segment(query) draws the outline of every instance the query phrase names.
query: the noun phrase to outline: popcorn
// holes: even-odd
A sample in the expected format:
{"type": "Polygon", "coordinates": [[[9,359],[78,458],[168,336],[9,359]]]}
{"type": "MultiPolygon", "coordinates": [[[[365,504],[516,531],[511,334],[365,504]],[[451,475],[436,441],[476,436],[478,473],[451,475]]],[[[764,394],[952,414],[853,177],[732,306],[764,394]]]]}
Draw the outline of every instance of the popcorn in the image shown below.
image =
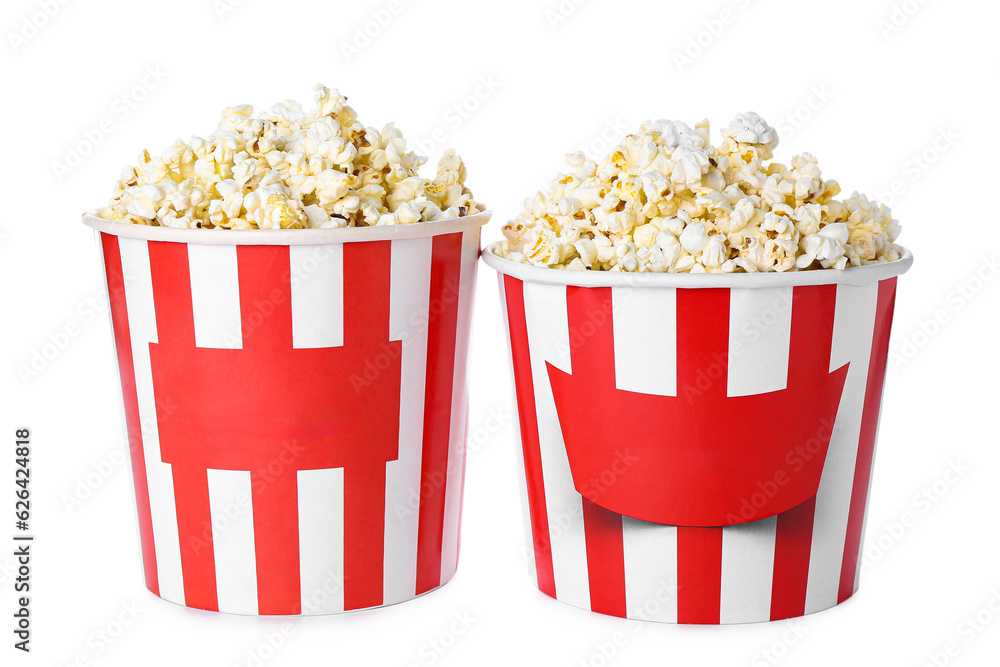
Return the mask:
{"type": "MultiPolygon", "coordinates": [[[[843,268],[898,260],[902,250],[894,243],[901,229],[888,208],[857,194],[840,201],[837,181],[824,180],[816,158],[806,152],[793,156],[789,166],[771,161],[778,142],[777,132],[756,113],[739,114],[722,132],[722,144],[713,147],[707,119],[691,127],[680,121],[648,121],[597,162],[578,152],[565,156],[569,171],[558,176],[547,189],[526,200],[523,212],[503,227],[505,240],[496,246],[496,253],[513,261],[558,269],[653,272],[760,272],[843,268]]],[[[450,173],[424,185],[424,198],[447,214],[451,206],[460,205],[468,195],[449,189],[462,168],[456,164],[450,173]]],[[[447,152],[442,165],[450,165],[447,152]]]]}
{"type": "MultiPolygon", "coordinates": [[[[283,101],[254,118],[250,105],[225,108],[217,128],[208,138],[193,137],[188,143],[178,140],[157,158],[143,150],[135,166],[125,167],[109,205],[98,212],[102,218],[138,224],[191,228],[253,229],[328,228],[404,224],[449,219],[475,214],[478,207],[465,183],[467,174],[463,160],[451,149],[444,151],[433,179],[422,178],[417,171],[428,159],[408,151],[402,133],[390,122],[380,130],[360,124],[355,112],[338,91],[319,85],[315,88],[316,109],[307,113],[296,101],[283,101]]],[[[549,243],[529,256],[535,261],[553,261],[571,263],[577,256],[549,243]]]]}
{"type": "Polygon", "coordinates": [[[705,230],[704,224],[697,222],[693,222],[686,226],[679,238],[681,246],[689,253],[693,255],[699,254],[705,249],[709,242],[709,237],[705,230]]]}

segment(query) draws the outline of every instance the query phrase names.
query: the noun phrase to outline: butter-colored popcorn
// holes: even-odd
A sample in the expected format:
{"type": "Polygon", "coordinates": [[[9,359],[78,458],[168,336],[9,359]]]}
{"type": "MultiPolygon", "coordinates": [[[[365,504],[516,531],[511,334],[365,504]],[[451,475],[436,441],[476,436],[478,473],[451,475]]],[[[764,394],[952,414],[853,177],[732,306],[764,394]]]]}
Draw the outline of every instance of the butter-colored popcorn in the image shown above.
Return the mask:
{"type": "MultiPolygon", "coordinates": [[[[841,187],[833,180],[824,180],[816,158],[805,152],[793,157],[789,166],[771,161],[778,142],[777,132],[756,113],[739,114],[722,132],[722,143],[711,146],[708,121],[701,121],[693,128],[680,121],[648,121],[597,161],[579,152],[566,155],[567,172],[560,174],[545,190],[526,200],[523,212],[503,227],[504,241],[496,246],[496,253],[513,261],[553,268],[649,272],[759,272],[835,268],[898,260],[901,250],[894,244],[900,230],[889,209],[856,194],[842,201],[836,199],[841,187]]],[[[440,207],[442,215],[466,204],[464,196],[451,189],[462,169],[446,152],[435,179],[423,187],[427,205],[440,207]]]]}
{"type": "MultiPolygon", "coordinates": [[[[465,183],[467,174],[463,160],[451,149],[445,151],[431,180],[417,173],[427,159],[407,150],[402,133],[391,122],[379,129],[362,125],[342,94],[320,85],[315,88],[316,107],[308,113],[295,101],[283,101],[255,117],[249,104],[225,109],[215,131],[207,138],[194,137],[187,142],[177,141],[157,158],[143,150],[135,165],[124,169],[109,205],[98,212],[104,218],[131,223],[189,228],[258,229],[328,228],[413,223],[475,215],[478,207],[465,183]]],[[[559,265],[572,262],[577,255],[545,240],[549,236],[534,234],[545,242],[533,253],[518,252],[522,258],[559,265]]],[[[586,160],[581,154],[578,166],[583,167],[586,160]]]]}
{"type": "Polygon", "coordinates": [[[802,253],[796,261],[796,267],[803,268],[808,266],[814,261],[819,261],[824,268],[845,268],[848,260],[845,254],[846,248],[849,238],[849,231],[846,223],[832,223],[824,227],[816,233],[803,237],[800,242],[802,253]]]}

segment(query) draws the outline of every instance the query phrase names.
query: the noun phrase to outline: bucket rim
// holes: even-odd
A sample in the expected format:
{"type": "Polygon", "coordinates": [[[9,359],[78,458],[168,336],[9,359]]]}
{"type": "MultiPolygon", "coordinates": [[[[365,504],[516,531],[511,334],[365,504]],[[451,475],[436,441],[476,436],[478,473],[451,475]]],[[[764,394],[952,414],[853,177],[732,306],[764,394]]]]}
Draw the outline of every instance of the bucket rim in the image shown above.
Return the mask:
{"type": "Polygon", "coordinates": [[[160,226],[152,226],[109,220],[96,216],[96,209],[82,214],[82,223],[98,232],[125,238],[204,245],[263,245],[276,246],[337,244],[350,242],[391,240],[430,237],[478,229],[485,225],[492,216],[492,210],[480,204],[475,215],[436,221],[421,222],[412,224],[363,227],[274,230],[183,229],[160,226]]]}
{"type": "Polygon", "coordinates": [[[912,253],[907,248],[901,248],[901,258],[895,261],[847,268],[842,270],[830,269],[759,273],[644,273],[554,269],[513,262],[495,254],[494,250],[500,241],[487,245],[482,252],[483,261],[501,275],[508,275],[524,282],[565,286],[635,288],[771,288],[796,286],[840,284],[855,286],[864,286],[901,275],[911,268],[913,261],[912,253]]]}

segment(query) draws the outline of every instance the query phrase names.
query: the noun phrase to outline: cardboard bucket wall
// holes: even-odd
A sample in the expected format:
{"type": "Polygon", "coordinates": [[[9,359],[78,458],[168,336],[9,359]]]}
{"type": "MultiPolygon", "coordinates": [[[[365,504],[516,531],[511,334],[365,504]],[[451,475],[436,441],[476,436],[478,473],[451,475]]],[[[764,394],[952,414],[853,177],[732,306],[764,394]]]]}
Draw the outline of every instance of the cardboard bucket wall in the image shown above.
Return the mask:
{"type": "Polygon", "coordinates": [[[481,227],[490,216],[487,211],[465,219],[405,226],[357,229],[268,231],[179,230],[114,223],[86,215],[84,222],[97,230],[103,256],[123,395],[145,579],[149,590],[167,600],[194,608],[245,614],[323,614],[380,606],[407,600],[447,583],[457,566],[464,467],[467,401],[466,366],[481,227]]]}
{"type": "Polygon", "coordinates": [[[484,260],[498,271],[509,336],[537,587],[550,596],[573,605],[614,616],[679,623],[725,624],[785,619],[836,606],[857,591],[861,550],[897,278],[913,263],[908,251],[899,262],[835,271],[729,275],[636,274],[553,270],[510,263],[484,250],[484,260]]]}

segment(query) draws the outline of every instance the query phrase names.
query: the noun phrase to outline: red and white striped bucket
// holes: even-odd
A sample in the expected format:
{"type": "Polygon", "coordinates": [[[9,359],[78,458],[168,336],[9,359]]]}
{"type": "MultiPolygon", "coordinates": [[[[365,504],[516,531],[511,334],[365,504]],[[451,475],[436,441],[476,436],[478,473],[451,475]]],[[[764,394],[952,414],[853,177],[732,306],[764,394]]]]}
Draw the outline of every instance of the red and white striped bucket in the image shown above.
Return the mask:
{"type": "Polygon", "coordinates": [[[486,211],[467,218],[432,223],[353,229],[267,231],[183,230],[111,222],[87,215],[83,222],[99,231],[121,378],[146,585],[161,598],[190,607],[243,614],[314,615],[381,606],[408,600],[447,583],[457,566],[464,467],[467,408],[466,368],[481,226],[491,217],[486,211]]]}
{"type": "Polygon", "coordinates": [[[485,250],[484,261],[498,271],[510,342],[537,585],[544,593],[570,604],[614,616],[679,623],[723,624],[787,619],[835,606],[855,593],[885,371],[897,277],[912,265],[909,251],[897,262],[849,269],[768,274],[635,274],[544,269],[506,261],[485,250]]]}

